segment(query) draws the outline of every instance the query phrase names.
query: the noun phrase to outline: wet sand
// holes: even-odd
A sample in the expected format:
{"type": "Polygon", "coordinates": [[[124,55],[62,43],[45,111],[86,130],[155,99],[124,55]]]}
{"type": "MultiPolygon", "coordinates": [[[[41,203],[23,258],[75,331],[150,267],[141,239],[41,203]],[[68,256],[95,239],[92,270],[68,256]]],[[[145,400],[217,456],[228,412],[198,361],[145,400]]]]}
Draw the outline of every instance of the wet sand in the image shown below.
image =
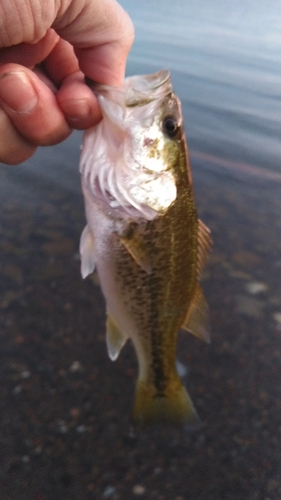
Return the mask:
{"type": "Polygon", "coordinates": [[[215,244],[202,283],[211,310],[212,341],[209,347],[183,332],[179,338],[179,360],[188,369],[184,381],[202,420],[202,427],[194,432],[164,428],[146,430],[134,435],[130,432],[130,413],[137,370],[135,354],[129,343],[114,364],[108,359],[105,344],[105,315],[104,302],[95,278],[81,279],[78,249],[80,235],[85,223],[83,204],[74,157],[66,181],[55,181],[57,167],[64,173],[64,150],[56,149],[55,168],[46,152],[39,154],[30,167],[1,168],[0,271],[0,419],[0,488],[2,500],[152,499],[163,500],[278,500],[281,496],[281,400],[280,377],[281,373],[280,218],[281,208],[280,185],[270,182],[229,179],[229,174],[217,176],[197,159],[192,162],[199,215],[211,228],[215,244]]]}

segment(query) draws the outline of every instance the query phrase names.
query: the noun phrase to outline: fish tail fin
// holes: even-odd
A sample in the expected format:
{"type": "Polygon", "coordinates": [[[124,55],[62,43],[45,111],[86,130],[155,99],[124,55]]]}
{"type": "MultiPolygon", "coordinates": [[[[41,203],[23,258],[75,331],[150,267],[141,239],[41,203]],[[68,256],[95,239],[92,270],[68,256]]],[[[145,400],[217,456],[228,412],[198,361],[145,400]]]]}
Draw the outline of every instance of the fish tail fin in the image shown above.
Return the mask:
{"type": "Polygon", "coordinates": [[[137,385],[133,410],[133,423],[137,425],[143,426],[158,424],[167,424],[173,426],[186,426],[189,428],[199,427],[200,421],[192,402],[185,388],[178,379],[175,384],[174,382],[162,393],[157,392],[153,386],[143,381],[139,381],[137,385]]]}

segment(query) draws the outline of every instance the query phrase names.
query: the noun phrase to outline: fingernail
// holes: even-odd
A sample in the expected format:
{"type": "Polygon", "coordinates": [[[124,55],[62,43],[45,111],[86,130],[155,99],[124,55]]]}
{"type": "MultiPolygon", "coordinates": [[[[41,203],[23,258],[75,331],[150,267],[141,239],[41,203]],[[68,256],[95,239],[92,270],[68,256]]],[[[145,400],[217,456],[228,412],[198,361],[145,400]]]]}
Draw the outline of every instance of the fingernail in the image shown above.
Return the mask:
{"type": "Polygon", "coordinates": [[[72,120],[77,120],[83,119],[88,117],[90,113],[90,108],[88,103],[86,99],[78,99],[76,100],[72,99],[62,101],[61,106],[63,110],[63,111],[67,117],[68,118],[72,120]]]}
{"type": "Polygon", "coordinates": [[[10,110],[17,113],[24,114],[30,114],[36,106],[38,101],[38,97],[28,77],[24,72],[18,71],[12,71],[14,72],[4,73],[0,78],[0,98],[2,106],[7,112],[10,110]]]}

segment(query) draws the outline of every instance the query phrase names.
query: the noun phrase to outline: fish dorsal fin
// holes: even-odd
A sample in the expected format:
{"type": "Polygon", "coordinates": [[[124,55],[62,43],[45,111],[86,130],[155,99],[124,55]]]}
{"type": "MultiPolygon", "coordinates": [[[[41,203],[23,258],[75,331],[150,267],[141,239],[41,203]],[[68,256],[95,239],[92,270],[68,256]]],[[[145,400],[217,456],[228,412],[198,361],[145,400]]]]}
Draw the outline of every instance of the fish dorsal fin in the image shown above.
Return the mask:
{"type": "Polygon", "coordinates": [[[138,233],[137,228],[129,226],[127,230],[120,235],[118,235],[121,242],[130,254],[135,261],[147,274],[151,274],[152,270],[149,255],[142,235],[138,233]]]}
{"type": "Polygon", "coordinates": [[[114,361],[118,358],[118,356],[128,337],[123,334],[112,318],[108,312],[107,316],[106,329],[106,342],[107,346],[108,354],[111,360],[114,361]]]}
{"type": "Polygon", "coordinates": [[[186,330],[204,342],[209,343],[210,341],[209,309],[201,288],[197,283],[193,299],[188,310],[185,320],[182,326],[183,329],[186,330]]]}
{"type": "Polygon", "coordinates": [[[199,219],[198,220],[198,246],[197,269],[197,278],[200,279],[203,269],[208,257],[212,243],[212,240],[210,235],[210,231],[206,225],[199,219]]]}
{"type": "Polygon", "coordinates": [[[86,278],[89,274],[93,272],[95,268],[95,253],[94,238],[87,225],[86,225],[81,235],[80,242],[81,271],[82,279],[86,278]]]}

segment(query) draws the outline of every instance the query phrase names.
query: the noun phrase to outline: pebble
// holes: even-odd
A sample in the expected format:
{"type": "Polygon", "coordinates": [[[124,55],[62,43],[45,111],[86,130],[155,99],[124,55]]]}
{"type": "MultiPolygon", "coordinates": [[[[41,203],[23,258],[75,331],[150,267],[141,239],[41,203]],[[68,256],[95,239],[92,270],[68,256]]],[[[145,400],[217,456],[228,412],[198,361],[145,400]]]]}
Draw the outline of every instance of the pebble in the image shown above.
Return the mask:
{"type": "Polygon", "coordinates": [[[155,467],[153,471],[155,475],[158,475],[162,473],[162,471],[161,467],[155,467]]]}
{"type": "Polygon", "coordinates": [[[15,387],[13,391],[13,394],[17,395],[21,393],[22,391],[22,389],[20,385],[19,385],[15,387]]]}
{"type": "Polygon", "coordinates": [[[176,360],[176,366],[177,372],[180,378],[181,378],[187,375],[188,371],[188,368],[183,363],[178,360],[176,360]]]}
{"type": "Polygon", "coordinates": [[[66,434],[68,430],[68,428],[64,421],[60,421],[58,426],[59,430],[62,434],[66,434]]]}
{"type": "Polygon", "coordinates": [[[251,279],[251,275],[243,271],[238,270],[234,270],[231,268],[229,269],[228,270],[228,275],[233,278],[238,279],[248,280],[251,279]]]}
{"type": "Polygon", "coordinates": [[[142,485],[138,484],[134,486],[132,490],[133,494],[136,495],[140,496],[144,494],[146,490],[146,488],[142,485]]]}
{"type": "Polygon", "coordinates": [[[70,409],[69,413],[72,418],[78,418],[80,416],[81,412],[81,410],[79,408],[75,407],[74,407],[70,409]]]}
{"type": "Polygon", "coordinates": [[[107,486],[104,491],[103,493],[103,497],[109,498],[110,497],[114,495],[116,491],[116,488],[112,486],[107,486]]]}
{"type": "Polygon", "coordinates": [[[246,291],[251,294],[255,295],[260,293],[265,292],[268,290],[268,286],[265,283],[253,281],[248,283],[245,286],[246,291]]]}
{"type": "Polygon", "coordinates": [[[75,372],[77,372],[82,370],[82,366],[80,362],[78,361],[74,361],[70,367],[69,370],[74,373],[75,372]]]}
{"type": "Polygon", "coordinates": [[[262,317],[263,310],[264,306],[265,305],[263,301],[258,300],[243,294],[236,296],[236,309],[238,313],[246,315],[253,318],[258,319],[262,317]]]}
{"type": "Polygon", "coordinates": [[[76,431],[78,434],[82,434],[85,433],[86,429],[85,425],[82,424],[76,427],[76,431]]]}
{"type": "Polygon", "coordinates": [[[261,263],[261,259],[259,256],[252,252],[246,251],[238,251],[240,252],[236,252],[233,256],[233,261],[243,266],[256,266],[260,264],[261,263]]]}
{"type": "Polygon", "coordinates": [[[281,324],[281,312],[277,312],[273,314],[273,317],[275,321],[279,324],[281,324]]]}

